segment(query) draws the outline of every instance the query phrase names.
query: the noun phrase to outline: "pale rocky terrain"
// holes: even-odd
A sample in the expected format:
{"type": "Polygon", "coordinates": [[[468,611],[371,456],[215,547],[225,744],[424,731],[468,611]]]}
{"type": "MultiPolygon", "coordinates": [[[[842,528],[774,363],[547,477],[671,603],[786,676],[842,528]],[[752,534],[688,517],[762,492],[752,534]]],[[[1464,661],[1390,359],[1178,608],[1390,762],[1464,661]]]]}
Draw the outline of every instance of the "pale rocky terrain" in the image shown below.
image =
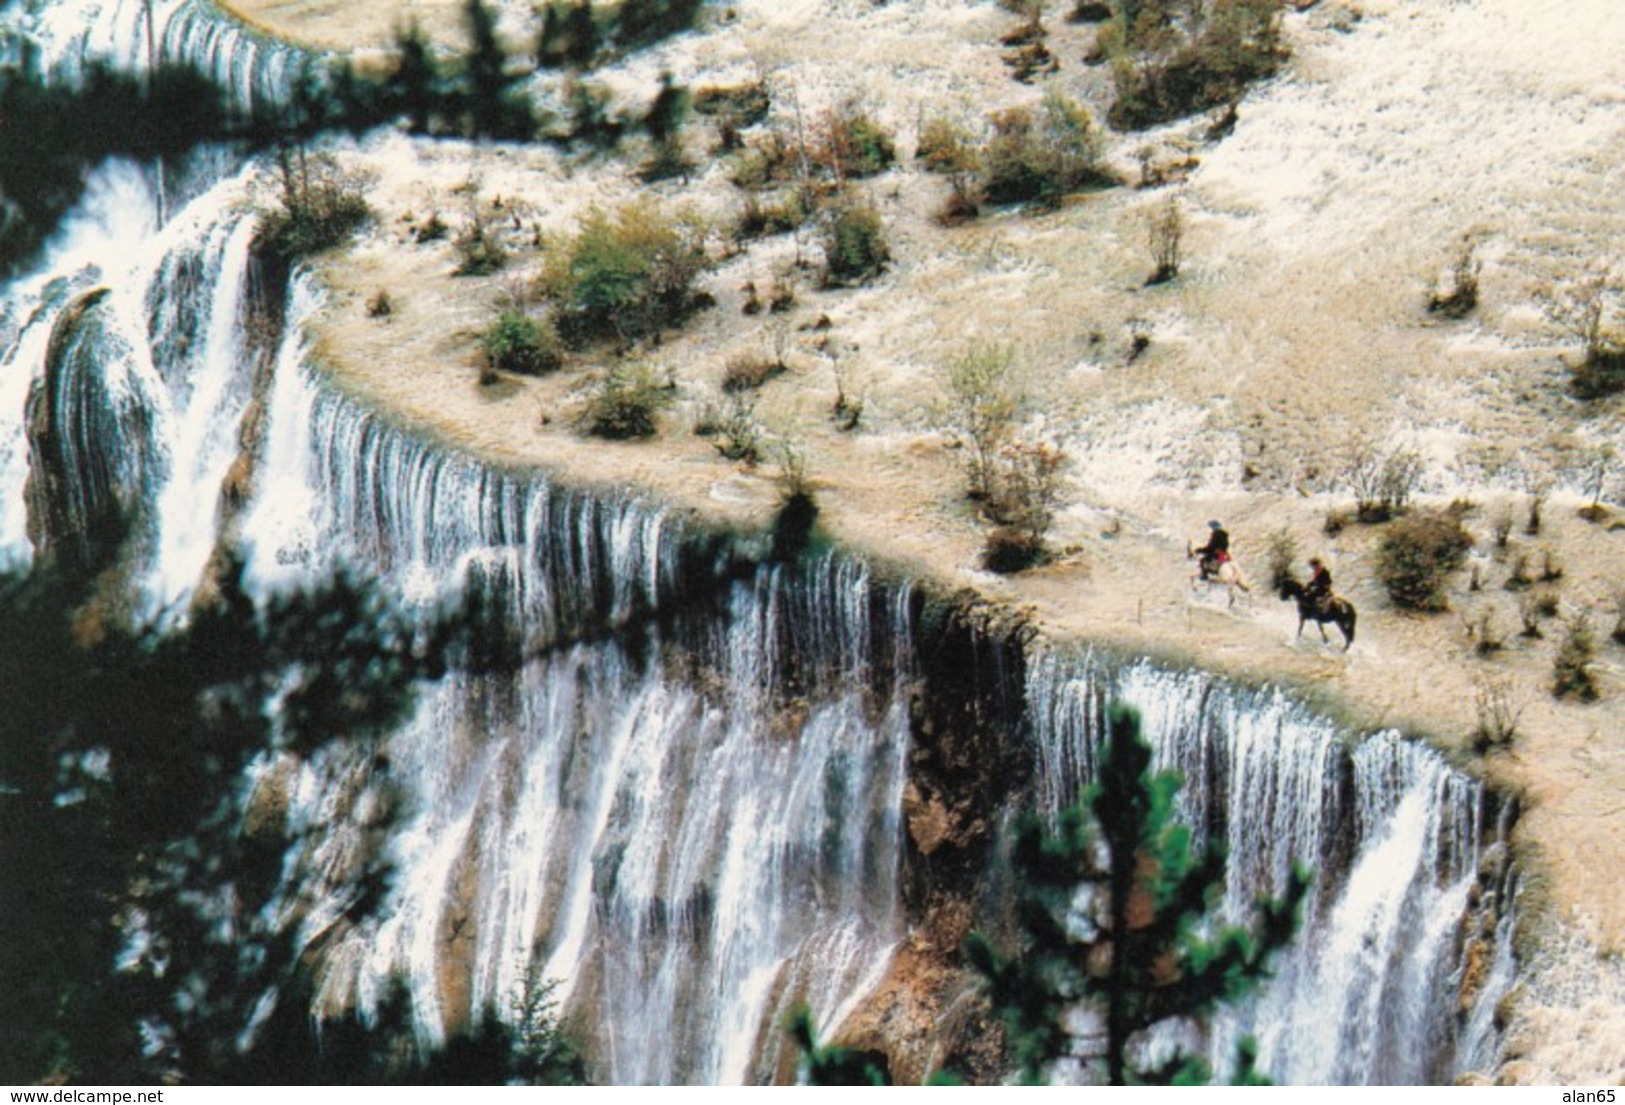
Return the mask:
{"type": "MultiPolygon", "coordinates": [[[[838,541],[1030,611],[1048,634],[1167,657],[1250,680],[1285,683],[1360,726],[1409,728],[1522,797],[1523,968],[1501,1080],[1618,1083],[1625,1073],[1625,648],[1608,640],[1625,580],[1625,524],[1582,521],[1578,459],[1604,443],[1625,454],[1625,402],[1574,400],[1565,387],[1576,346],[1540,307],[1550,287],[1607,264],[1625,272],[1625,31],[1610,0],[1572,0],[1557,10],[1519,0],[1329,0],[1286,16],[1287,68],[1243,100],[1233,134],[1208,143],[1205,117],[1111,140],[1111,161],[1132,182],[1144,147],[1159,161],[1197,160],[1187,178],[1161,189],[1120,188],[1078,196],[1053,213],[999,212],[950,230],[932,220],[947,186],[909,165],[922,114],[949,112],[969,121],[1042,94],[1009,78],[996,40],[1015,20],[992,5],[929,0],[748,2],[604,75],[633,103],[646,103],[662,70],[695,87],[769,75],[780,118],[857,100],[895,131],[902,167],[862,185],[885,217],[895,263],[874,285],[828,292],[793,260],[817,245],[771,238],[721,262],[705,282],[718,303],[646,356],[678,382],[680,399],[655,442],[607,445],[572,431],[571,410],[608,361],[586,358],[553,377],[477,386],[477,334],[536,268],[535,229],[569,231],[589,208],[647,193],[726,223],[741,205],[702,128],[690,130],[691,151],[705,165],[691,181],[639,186],[626,159],[569,158],[549,149],[374,138],[344,156],[374,173],[378,226],[356,246],[318,265],[332,295],[316,340],[339,385],[447,441],[507,464],[544,466],[574,480],[628,487],[721,520],[763,520],[779,501],[773,466],[730,465],[690,429],[733,352],[769,349],[776,325],[788,325],[790,371],[763,388],[758,416],[804,451],[826,528],[838,541]],[[1061,441],[1069,457],[1052,565],[1011,578],[978,568],[986,528],[964,497],[960,454],[941,427],[942,366],[973,340],[1013,343],[1030,380],[1029,428],[1061,441]],[[1373,578],[1376,527],[1322,531],[1327,511],[1352,504],[1341,478],[1358,443],[1412,446],[1425,457],[1424,501],[1470,500],[1475,566],[1455,578],[1448,614],[1398,613],[1373,578]],[[1261,586],[1230,608],[1221,594],[1191,593],[1184,548],[1213,516],[1228,523],[1246,572],[1262,581],[1266,535],[1283,527],[1327,561],[1362,618],[1353,650],[1328,646],[1261,586]],[[1548,548],[1564,570],[1556,588],[1564,616],[1588,612],[1599,632],[1600,703],[1556,702],[1549,693],[1558,623],[1539,640],[1520,639],[1517,597],[1501,587],[1519,550],[1541,562],[1548,548]],[[492,278],[455,278],[449,243],[414,244],[410,231],[435,211],[457,228],[474,198],[500,204],[517,258],[492,278]],[[1470,751],[1475,681],[1488,672],[1508,677],[1522,709],[1513,746],[1481,758],[1470,751]],[[1173,190],[1190,221],[1180,279],[1147,289],[1146,214],[1173,190]],[[1469,234],[1482,262],[1480,308],[1465,321],[1443,321],[1423,309],[1469,234]],[[858,430],[840,434],[827,417],[836,389],[825,337],[859,379],[866,404],[858,430]],[[794,279],[798,301],[786,324],[741,314],[743,283],[794,279]],[[1491,610],[1508,647],[1481,660],[1466,629],[1491,610]],[[1552,486],[1538,538],[1522,532],[1531,487],[1552,486]],[[1492,523],[1505,510],[1517,512],[1509,549],[1494,549],[1492,523]],[[1129,360],[1128,320],[1150,323],[1150,348],[1129,360]],[[365,303],[382,289],[395,309],[369,318],[365,303]],[[827,314],[828,335],[799,328],[827,314]]],[[[262,25],[322,45],[384,45],[402,6],[358,1],[242,0],[232,6],[262,25]]],[[[1103,108],[1109,77],[1081,62],[1094,30],[1048,18],[1063,90],[1103,108]]],[[[426,28],[450,26],[451,0],[418,0],[426,28]]],[[[1617,474],[1605,499],[1625,497],[1617,474]]]]}

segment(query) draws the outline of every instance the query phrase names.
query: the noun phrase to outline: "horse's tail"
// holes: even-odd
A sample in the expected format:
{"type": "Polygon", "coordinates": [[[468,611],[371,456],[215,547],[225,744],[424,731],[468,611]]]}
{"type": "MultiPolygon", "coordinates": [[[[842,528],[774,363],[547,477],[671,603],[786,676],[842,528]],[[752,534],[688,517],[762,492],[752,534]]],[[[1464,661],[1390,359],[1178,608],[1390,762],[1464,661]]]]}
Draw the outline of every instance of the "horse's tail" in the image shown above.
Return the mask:
{"type": "Polygon", "coordinates": [[[1347,632],[1347,643],[1350,647],[1355,640],[1357,619],[1357,611],[1351,603],[1347,603],[1347,610],[1348,612],[1346,634],[1347,632]]]}

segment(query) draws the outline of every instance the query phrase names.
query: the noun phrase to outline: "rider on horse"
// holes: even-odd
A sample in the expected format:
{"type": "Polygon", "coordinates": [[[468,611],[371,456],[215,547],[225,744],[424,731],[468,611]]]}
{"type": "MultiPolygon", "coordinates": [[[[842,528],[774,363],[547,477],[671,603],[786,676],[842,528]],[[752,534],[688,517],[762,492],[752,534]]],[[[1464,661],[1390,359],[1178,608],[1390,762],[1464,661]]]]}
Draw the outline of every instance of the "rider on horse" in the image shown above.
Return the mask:
{"type": "Polygon", "coordinates": [[[1310,577],[1303,591],[1304,598],[1312,604],[1312,609],[1323,612],[1332,594],[1332,576],[1320,557],[1314,556],[1308,560],[1311,571],[1310,577]]]}
{"type": "Polygon", "coordinates": [[[1219,520],[1210,520],[1208,525],[1211,532],[1206,544],[1194,551],[1199,558],[1199,577],[1206,582],[1216,580],[1223,565],[1230,561],[1229,546],[1230,536],[1219,520]]]}

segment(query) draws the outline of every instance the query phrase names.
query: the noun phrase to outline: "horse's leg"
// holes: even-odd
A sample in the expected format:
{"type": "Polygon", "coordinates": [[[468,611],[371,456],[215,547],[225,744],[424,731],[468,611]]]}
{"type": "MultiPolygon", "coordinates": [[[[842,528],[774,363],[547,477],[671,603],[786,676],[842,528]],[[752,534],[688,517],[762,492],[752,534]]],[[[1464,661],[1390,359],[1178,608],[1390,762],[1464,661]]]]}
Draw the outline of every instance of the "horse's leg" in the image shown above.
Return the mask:
{"type": "Polygon", "coordinates": [[[1324,627],[1325,623],[1317,619],[1316,624],[1323,639],[1323,643],[1329,643],[1329,638],[1324,627]]]}

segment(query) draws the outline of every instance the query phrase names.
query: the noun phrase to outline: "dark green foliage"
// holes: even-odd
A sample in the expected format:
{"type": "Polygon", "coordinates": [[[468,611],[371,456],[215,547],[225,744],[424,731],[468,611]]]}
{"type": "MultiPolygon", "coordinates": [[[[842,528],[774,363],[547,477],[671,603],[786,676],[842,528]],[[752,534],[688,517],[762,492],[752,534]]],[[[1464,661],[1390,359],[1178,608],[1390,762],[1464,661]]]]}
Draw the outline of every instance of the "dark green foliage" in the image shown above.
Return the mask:
{"type": "Polygon", "coordinates": [[[529,138],[534,128],[533,114],[517,89],[517,78],[509,74],[507,57],[496,37],[494,15],[482,0],[465,0],[465,18],[471,41],[471,51],[465,62],[461,85],[466,104],[465,135],[517,140],[529,138]]]}
{"type": "Polygon", "coordinates": [[[663,327],[679,323],[704,302],[693,285],[708,265],[699,228],[664,216],[650,203],[629,204],[612,215],[596,208],[586,216],[577,237],[550,250],[547,263],[538,281],[538,291],[557,306],[556,324],[566,343],[578,346],[597,340],[615,339],[623,345],[653,335],[663,327]]]}
{"type": "Polygon", "coordinates": [[[1473,542],[1455,516],[1445,511],[1416,512],[1391,524],[1377,551],[1376,574],[1394,603],[1401,608],[1430,612],[1449,609],[1444,587],[1450,573],[1461,566],[1473,542]]]}
{"type": "Polygon", "coordinates": [[[824,226],[823,243],[825,258],[824,280],[826,285],[837,286],[863,284],[879,275],[890,261],[889,248],[880,214],[871,204],[848,199],[831,207],[824,226]]]}
{"type": "Polygon", "coordinates": [[[1121,5],[1101,44],[1112,63],[1117,96],[1107,118],[1118,129],[1141,129],[1237,100],[1251,82],[1273,75],[1284,55],[1279,38],[1280,4],[1275,0],[1208,0],[1195,6],[1179,0],[1139,0],[1121,5]]]}
{"type": "Polygon", "coordinates": [[[39,82],[23,75],[27,63],[19,71],[0,66],[0,276],[10,271],[34,251],[83,192],[88,171],[107,156],[123,155],[144,159],[179,156],[201,140],[226,135],[236,123],[219,89],[194,69],[165,65],[143,80],[93,65],[78,86],[39,82]]]}
{"type": "Polygon", "coordinates": [[[617,12],[613,34],[617,45],[626,50],[636,50],[692,28],[704,0],[624,0],[617,12]]]}
{"type": "Polygon", "coordinates": [[[821,147],[815,151],[817,161],[836,180],[868,177],[889,169],[895,163],[895,147],[890,134],[865,112],[855,107],[849,107],[831,114],[827,121],[821,147]]]}
{"type": "Polygon", "coordinates": [[[669,381],[658,378],[647,366],[622,364],[613,368],[588,401],[581,415],[581,426],[591,435],[618,440],[648,438],[657,434],[657,413],[672,402],[673,388],[669,381]]]}
{"type": "MultiPolygon", "coordinates": [[[[1043,1082],[1052,1063],[1069,1054],[1073,1042],[1064,1025],[1064,1010],[1081,1001],[1097,1007],[1107,1027],[1104,1053],[1092,1058],[1111,1084],[1205,1081],[1210,1073],[1199,1059],[1181,1055],[1155,1070],[1135,1068],[1130,1052],[1135,1038],[1153,1025],[1175,1018],[1197,1018],[1248,993],[1267,974],[1270,959],[1292,939],[1310,878],[1295,867],[1282,899],[1260,899],[1252,929],[1215,924],[1212,918],[1226,863],[1217,845],[1193,848],[1190,830],[1173,822],[1174,799],[1182,782],[1175,772],[1150,772],[1151,753],[1134,710],[1116,706],[1110,713],[1108,741],[1099,780],[1060,813],[1052,829],[1030,816],[1019,824],[1013,849],[1022,947],[1007,959],[980,933],[966,940],[966,957],[983,978],[994,1009],[1004,1022],[1008,1044],[1024,1083],[1043,1082]],[[1082,886],[1087,900],[1074,907],[1082,886]]],[[[1239,1063],[1243,1077],[1258,1079],[1246,1052],[1239,1063]]]]}
{"type": "Polygon", "coordinates": [[[553,0],[545,9],[538,45],[538,63],[544,68],[590,68],[601,50],[603,37],[590,0],[553,0]]]}
{"type": "Polygon", "coordinates": [[[1001,574],[1015,574],[1047,562],[1048,554],[1043,540],[1016,526],[1001,525],[990,531],[985,541],[981,562],[984,569],[1001,574]]]}
{"type": "Polygon", "coordinates": [[[556,332],[549,323],[512,310],[502,313],[481,336],[480,347],[488,365],[493,369],[529,375],[539,375],[557,370],[563,363],[563,348],[556,332]]]}
{"type": "Polygon", "coordinates": [[[262,214],[259,241],[282,257],[292,259],[315,254],[335,246],[374,217],[365,197],[366,179],[342,170],[330,156],[310,153],[304,146],[284,146],[277,151],[277,205],[262,214]]]}
{"type": "MultiPolygon", "coordinates": [[[[302,758],[339,740],[364,755],[408,707],[414,680],[435,670],[406,621],[370,589],[346,580],[254,610],[228,569],[215,602],[195,611],[186,630],[128,632],[99,622],[94,607],[46,568],[25,575],[0,577],[0,821],[12,828],[0,836],[0,958],[1,1080],[19,1084],[59,1074],[94,1083],[150,1083],[171,1072],[202,1081],[231,1080],[241,1057],[233,1043],[266,987],[292,985],[297,971],[290,940],[262,911],[280,880],[283,856],[292,841],[276,823],[244,829],[244,770],[267,754],[302,758]],[[151,944],[131,970],[114,970],[126,938],[120,919],[140,914],[151,944]],[[159,1029],[165,1042],[155,1055],[144,1053],[139,1027],[143,1019],[159,1029]],[[280,724],[273,724],[270,702],[283,691],[280,724]]],[[[387,873],[375,865],[357,886],[356,916],[363,916],[380,898],[387,873]]]]}
{"type": "Polygon", "coordinates": [[[398,64],[384,82],[384,101],[393,114],[404,115],[413,134],[431,134],[444,94],[444,83],[427,38],[414,22],[397,37],[398,64]]]}
{"type": "Polygon", "coordinates": [[[888,1086],[894,1084],[884,1055],[877,1053],[836,1046],[820,1046],[817,1042],[810,1011],[803,1006],[792,1012],[788,1029],[802,1056],[804,1084],[812,1086],[888,1086]]]}
{"type": "MultiPolygon", "coordinates": [[[[559,1029],[548,986],[532,984],[518,998],[510,1029],[488,1010],[467,1033],[428,1053],[415,1041],[404,996],[397,991],[365,1023],[353,1013],[312,1020],[312,984],[294,931],[274,908],[288,851],[305,843],[274,802],[251,794],[244,780],[252,763],[308,759],[317,753],[358,757],[374,775],[371,830],[386,832],[398,805],[379,740],[407,714],[416,681],[441,675],[445,656],[469,654],[462,617],[426,629],[409,621],[373,588],[343,577],[255,608],[240,585],[240,566],[227,564],[209,601],[195,606],[184,628],[129,630],[109,622],[104,601],[47,566],[0,576],[0,825],[0,979],[0,1080],[13,1084],[64,1079],[91,1084],[222,1083],[403,1084],[581,1080],[582,1064],[559,1029]],[[144,940],[132,957],[129,924],[137,917],[144,940]]],[[[363,923],[383,901],[391,873],[380,859],[364,860],[353,884],[347,922],[363,923]]]]}
{"type": "Polygon", "coordinates": [[[980,156],[979,190],[985,201],[996,204],[1032,202],[1053,207],[1067,195],[1085,188],[1106,186],[1114,182],[1103,165],[1101,138],[1086,110],[1054,90],[1046,96],[1038,116],[1023,108],[1000,113],[993,121],[993,135],[980,156]]]}

